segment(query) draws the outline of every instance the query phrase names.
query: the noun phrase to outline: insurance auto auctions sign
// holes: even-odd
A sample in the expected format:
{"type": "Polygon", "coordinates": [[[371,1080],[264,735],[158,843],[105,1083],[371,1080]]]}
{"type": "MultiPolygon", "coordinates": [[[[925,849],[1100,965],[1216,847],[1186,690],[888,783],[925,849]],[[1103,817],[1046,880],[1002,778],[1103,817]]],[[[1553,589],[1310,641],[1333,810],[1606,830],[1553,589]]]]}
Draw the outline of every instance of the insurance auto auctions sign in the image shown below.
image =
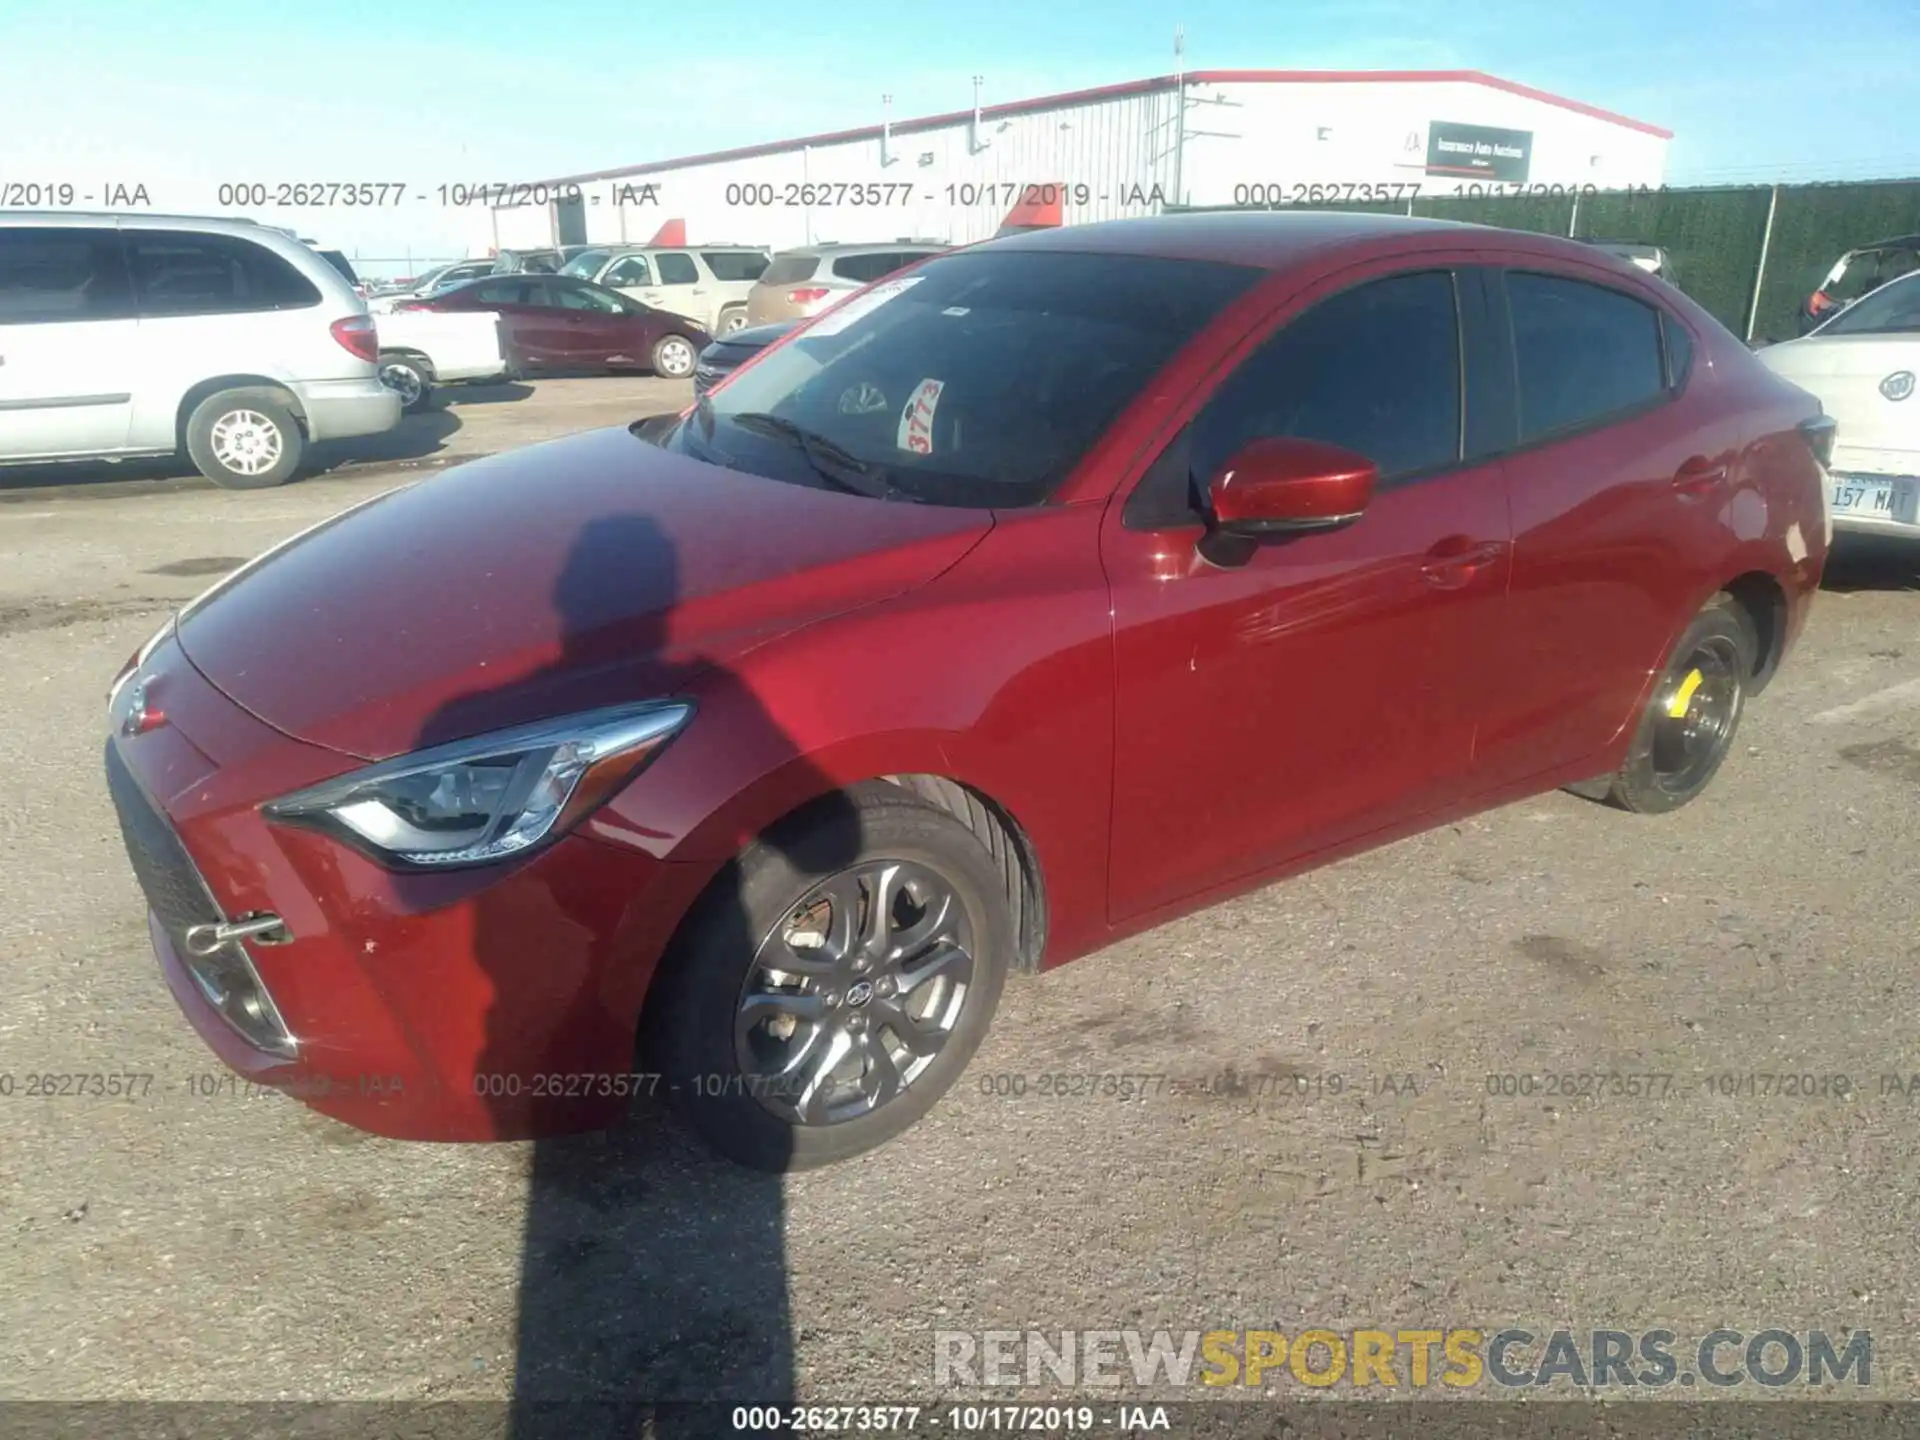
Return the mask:
{"type": "Polygon", "coordinates": [[[1528,178],[1533,132],[1434,121],[1429,124],[1426,173],[1510,182],[1524,182],[1528,178]]]}

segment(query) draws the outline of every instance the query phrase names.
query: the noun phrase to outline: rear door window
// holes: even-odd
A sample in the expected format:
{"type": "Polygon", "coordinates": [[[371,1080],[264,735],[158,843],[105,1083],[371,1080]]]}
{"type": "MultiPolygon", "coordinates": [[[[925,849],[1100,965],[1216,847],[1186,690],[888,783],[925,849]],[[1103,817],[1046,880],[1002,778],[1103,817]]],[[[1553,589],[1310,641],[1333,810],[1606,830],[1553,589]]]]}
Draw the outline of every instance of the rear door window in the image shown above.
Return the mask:
{"type": "Polygon", "coordinates": [[[110,228],[58,227],[0,227],[0,325],[72,322],[127,318],[133,314],[128,277],[117,231],[110,228]]]}
{"type": "Polygon", "coordinates": [[[507,305],[516,306],[534,303],[529,296],[535,282],[518,279],[507,279],[487,282],[476,285],[470,292],[478,304],[485,306],[507,305]]]}
{"type": "Polygon", "coordinates": [[[257,243],[235,235],[127,229],[123,235],[138,310],[142,316],[173,316],[248,313],[310,307],[319,304],[322,297],[316,286],[285,259],[257,243]]]}
{"type": "Polygon", "coordinates": [[[690,255],[679,252],[666,252],[655,255],[655,263],[661,285],[697,284],[700,278],[698,269],[690,255]]]}
{"type": "Polygon", "coordinates": [[[1522,444],[1579,429],[1630,413],[1665,395],[1667,386],[1659,312],[1651,305],[1604,285],[1547,274],[1509,271],[1505,283],[1514,341],[1522,444]]]}

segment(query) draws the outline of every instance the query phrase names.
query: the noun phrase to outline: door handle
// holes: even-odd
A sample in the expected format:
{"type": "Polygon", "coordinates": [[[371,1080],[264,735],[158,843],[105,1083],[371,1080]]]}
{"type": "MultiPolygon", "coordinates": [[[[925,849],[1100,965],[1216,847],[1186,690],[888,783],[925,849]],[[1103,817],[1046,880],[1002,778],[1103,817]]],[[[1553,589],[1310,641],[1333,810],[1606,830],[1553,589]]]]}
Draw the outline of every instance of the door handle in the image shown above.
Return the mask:
{"type": "Polygon", "coordinates": [[[1696,455],[1683,462],[1673,477],[1672,488],[1686,498],[1703,498],[1721,485],[1727,477],[1727,467],[1724,463],[1696,455]]]}
{"type": "Polygon", "coordinates": [[[1502,558],[1508,549],[1505,541],[1473,542],[1463,537],[1451,537],[1438,543],[1429,551],[1421,569],[1422,578],[1435,588],[1456,590],[1471,582],[1480,571],[1502,558]]]}

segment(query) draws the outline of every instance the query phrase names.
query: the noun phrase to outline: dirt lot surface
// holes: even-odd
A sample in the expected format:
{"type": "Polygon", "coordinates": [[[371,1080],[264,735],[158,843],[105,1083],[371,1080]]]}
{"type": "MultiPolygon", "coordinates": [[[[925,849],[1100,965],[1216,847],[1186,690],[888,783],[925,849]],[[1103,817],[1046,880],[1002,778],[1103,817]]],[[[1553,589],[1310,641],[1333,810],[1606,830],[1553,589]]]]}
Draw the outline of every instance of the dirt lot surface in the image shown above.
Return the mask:
{"type": "Polygon", "coordinates": [[[1716,1330],[1871,1330],[1874,1398],[1920,1396],[1920,1092],[1914,1009],[1920,962],[1920,585],[1910,558],[1860,554],[1821,599],[1800,649],[1746,718],[1736,753],[1705,800],[1666,819],[1633,818],[1561,794],[1539,798],[1264,890],[1039,978],[1011,985],[986,1047],[956,1091],[902,1141],[852,1165],[777,1181],[721,1165],[646,1108],[614,1135],[534,1146],[421,1147],[364,1137],[280,1097],[248,1098],[227,1085],[163,989],[99,773],[102,691],[120,661],[178,604],[245,557],[418,468],[677,406],[686,390],[651,380],[543,383],[517,398],[467,397],[319,476],[268,494],[223,494],[190,477],[0,476],[0,852],[0,1065],[14,1091],[0,1102],[0,1398],[419,1398],[620,1392],[653,1397],[875,1399],[929,1394],[935,1330],[1439,1327],[1716,1330]],[[26,1098],[27,1076],[132,1071],[157,1077],[145,1099],[26,1098]],[[1133,1100],[1042,1093],[1052,1075],[1149,1077],[1133,1100]],[[1551,1094],[1555,1076],[1667,1076],[1647,1094],[1551,1094]],[[1808,1076],[1810,1096],[1763,1077],[1808,1076]]]}

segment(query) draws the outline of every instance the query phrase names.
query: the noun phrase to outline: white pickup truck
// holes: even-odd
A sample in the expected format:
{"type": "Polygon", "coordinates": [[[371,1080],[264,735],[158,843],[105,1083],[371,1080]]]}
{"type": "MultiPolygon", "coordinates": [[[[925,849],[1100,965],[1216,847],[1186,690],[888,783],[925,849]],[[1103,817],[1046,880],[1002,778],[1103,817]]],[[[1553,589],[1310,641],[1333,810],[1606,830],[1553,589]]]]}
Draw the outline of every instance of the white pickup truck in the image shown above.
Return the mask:
{"type": "Polygon", "coordinates": [[[405,414],[424,410],[431,404],[434,387],[451,383],[492,380],[507,374],[509,367],[498,315],[493,312],[401,311],[376,315],[380,379],[401,396],[405,414]]]}

